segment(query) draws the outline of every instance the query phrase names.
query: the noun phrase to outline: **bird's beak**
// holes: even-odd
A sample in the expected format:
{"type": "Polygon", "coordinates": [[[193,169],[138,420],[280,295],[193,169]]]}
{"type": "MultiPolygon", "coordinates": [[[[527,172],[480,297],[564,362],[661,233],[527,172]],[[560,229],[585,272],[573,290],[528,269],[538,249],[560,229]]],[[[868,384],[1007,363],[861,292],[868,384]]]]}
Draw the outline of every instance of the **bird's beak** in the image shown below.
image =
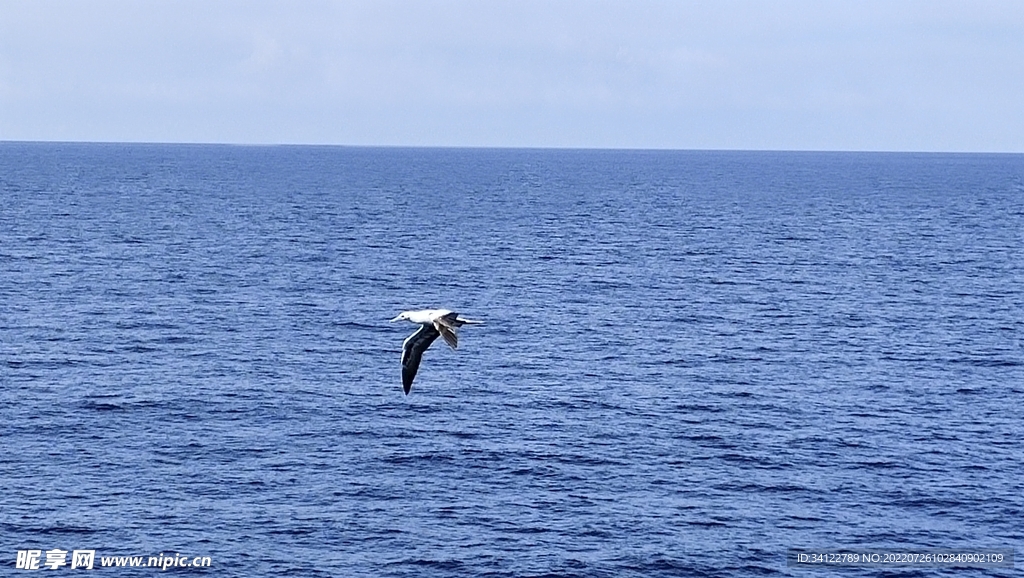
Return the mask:
{"type": "Polygon", "coordinates": [[[389,322],[393,322],[391,323],[398,321],[402,319],[401,315],[398,316],[390,320],[389,322]]]}

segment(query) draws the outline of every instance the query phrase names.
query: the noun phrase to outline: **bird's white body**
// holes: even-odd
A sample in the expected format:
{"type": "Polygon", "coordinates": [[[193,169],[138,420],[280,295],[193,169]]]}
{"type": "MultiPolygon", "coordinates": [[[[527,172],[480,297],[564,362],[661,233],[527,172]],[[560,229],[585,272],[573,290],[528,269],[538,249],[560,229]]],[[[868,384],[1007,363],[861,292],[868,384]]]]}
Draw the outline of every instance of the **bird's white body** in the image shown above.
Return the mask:
{"type": "Polygon", "coordinates": [[[428,310],[407,311],[402,313],[396,318],[391,321],[395,321],[404,319],[419,324],[433,323],[437,319],[451,313],[453,311],[441,309],[430,309],[428,310]]]}

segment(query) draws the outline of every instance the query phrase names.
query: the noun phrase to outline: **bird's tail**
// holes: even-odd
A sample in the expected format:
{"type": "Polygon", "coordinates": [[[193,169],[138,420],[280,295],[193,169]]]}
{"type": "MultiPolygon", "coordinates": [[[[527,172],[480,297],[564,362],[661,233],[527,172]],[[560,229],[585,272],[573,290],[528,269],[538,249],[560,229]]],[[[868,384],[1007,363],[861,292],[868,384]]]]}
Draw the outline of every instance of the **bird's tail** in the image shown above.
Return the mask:
{"type": "Polygon", "coordinates": [[[459,317],[455,320],[461,324],[471,325],[478,324],[484,324],[484,321],[478,320],[473,320],[459,317]]]}

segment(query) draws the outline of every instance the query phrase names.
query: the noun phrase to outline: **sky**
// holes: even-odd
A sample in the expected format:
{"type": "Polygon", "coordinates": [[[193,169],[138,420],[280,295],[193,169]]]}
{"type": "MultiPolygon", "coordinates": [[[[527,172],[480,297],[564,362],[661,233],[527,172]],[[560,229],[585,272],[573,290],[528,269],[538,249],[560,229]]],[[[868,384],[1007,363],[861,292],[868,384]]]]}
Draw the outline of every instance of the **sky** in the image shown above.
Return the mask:
{"type": "Polygon", "coordinates": [[[0,0],[0,140],[447,146],[785,150],[838,150],[1024,152],[1024,2],[1016,0],[860,0],[666,1],[502,0],[450,1],[0,0]]]}

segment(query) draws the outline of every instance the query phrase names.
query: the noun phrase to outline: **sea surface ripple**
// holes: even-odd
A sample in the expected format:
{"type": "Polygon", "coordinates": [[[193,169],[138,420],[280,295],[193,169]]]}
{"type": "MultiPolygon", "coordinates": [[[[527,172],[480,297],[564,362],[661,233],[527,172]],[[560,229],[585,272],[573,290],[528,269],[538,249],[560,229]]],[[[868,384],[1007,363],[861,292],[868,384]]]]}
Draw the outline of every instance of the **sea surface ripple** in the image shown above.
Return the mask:
{"type": "MultiPolygon", "coordinates": [[[[809,576],[785,565],[787,548],[1024,548],[1024,155],[521,150],[0,143],[0,573],[13,575],[17,549],[95,549],[98,555],[210,555],[210,570],[179,569],[181,575],[493,577],[809,576]],[[386,323],[401,310],[446,307],[488,324],[464,328],[457,353],[437,343],[428,351],[410,396],[402,395],[398,360],[411,325],[386,323]]],[[[911,569],[892,573],[899,576],[1013,576],[1013,569],[911,569]]],[[[813,575],[879,576],[883,569],[845,568],[813,575]]],[[[153,570],[120,568],[117,576],[151,576],[153,570]]]]}

